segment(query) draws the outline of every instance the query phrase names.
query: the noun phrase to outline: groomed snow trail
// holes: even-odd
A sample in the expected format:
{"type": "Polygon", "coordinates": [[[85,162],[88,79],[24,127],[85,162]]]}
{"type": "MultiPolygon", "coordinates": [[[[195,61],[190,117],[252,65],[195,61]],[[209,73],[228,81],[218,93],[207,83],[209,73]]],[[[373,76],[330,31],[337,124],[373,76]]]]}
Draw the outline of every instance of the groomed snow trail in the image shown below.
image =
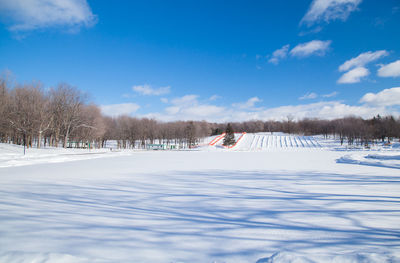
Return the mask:
{"type": "Polygon", "coordinates": [[[299,148],[308,148],[321,149],[322,147],[313,136],[302,136],[283,134],[255,133],[257,134],[245,134],[243,139],[232,149],[239,151],[257,151],[280,150],[289,150],[299,148]]]}

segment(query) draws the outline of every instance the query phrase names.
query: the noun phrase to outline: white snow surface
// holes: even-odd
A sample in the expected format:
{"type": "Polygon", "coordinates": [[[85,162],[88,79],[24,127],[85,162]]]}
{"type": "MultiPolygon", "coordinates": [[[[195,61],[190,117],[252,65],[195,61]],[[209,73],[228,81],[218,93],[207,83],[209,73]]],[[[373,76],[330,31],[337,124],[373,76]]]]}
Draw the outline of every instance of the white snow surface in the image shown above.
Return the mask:
{"type": "Polygon", "coordinates": [[[305,136],[291,135],[279,133],[269,134],[271,133],[257,133],[255,134],[246,134],[238,144],[235,148],[235,150],[246,151],[255,151],[278,150],[276,149],[283,150],[302,148],[311,148],[318,149],[322,147],[318,141],[312,136],[305,136]]]}
{"type": "Polygon", "coordinates": [[[361,165],[374,166],[385,167],[389,168],[400,169],[400,152],[396,153],[376,154],[371,154],[365,155],[365,153],[361,153],[353,154],[346,155],[338,159],[338,163],[360,164],[361,165]]]}
{"type": "Polygon", "coordinates": [[[0,143],[0,262],[80,263],[97,262],[105,263],[116,262],[258,262],[400,262],[400,173],[396,165],[400,160],[398,148],[368,150],[339,148],[337,142],[324,141],[319,137],[305,138],[280,134],[247,134],[234,149],[204,146],[192,151],[129,151],[113,152],[108,150],[28,149],[26,157],[22,155],[21,147],[0,143]],[[366,165],[360,161],[369,161],[376,165],[366,165]],[[299,145],[308,143],[309,147],[299,145]]]}
{"type": "Polygon", "coordinates": [[[122,150],[113,151],[108,148],[100,149],[80,149],[48,148],[29,148],[25,150],[26,154],[24,156],[24,149],[22,146],[0,143],[0,167],[19,166],[29,165],[43,163],[56,163],[79,160],[93,159],[97,158],[132,154],[132,151],[122,150]]]}

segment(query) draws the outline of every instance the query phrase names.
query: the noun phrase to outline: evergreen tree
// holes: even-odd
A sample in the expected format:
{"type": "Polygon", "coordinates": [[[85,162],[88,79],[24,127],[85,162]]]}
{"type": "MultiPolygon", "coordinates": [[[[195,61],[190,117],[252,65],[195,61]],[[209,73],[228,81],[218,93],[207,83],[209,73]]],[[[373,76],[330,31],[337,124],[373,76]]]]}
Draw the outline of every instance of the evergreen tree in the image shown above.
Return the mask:
{"type": "Polygon", "coordinates": [[[230,123],[228,123],[226,130],[226,134],[224,138],[223,145],[225,146],[229,146],[235,144],[234,130],[233,129],[230,123]]]}

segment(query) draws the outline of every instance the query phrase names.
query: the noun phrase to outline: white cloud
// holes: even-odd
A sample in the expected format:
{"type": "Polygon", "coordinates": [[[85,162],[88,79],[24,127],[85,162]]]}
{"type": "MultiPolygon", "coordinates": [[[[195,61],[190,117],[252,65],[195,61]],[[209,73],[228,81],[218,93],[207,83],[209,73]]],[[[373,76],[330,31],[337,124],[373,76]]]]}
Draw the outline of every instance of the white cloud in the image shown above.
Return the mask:
{"type": "Polygon", "coordinates": [[[300,97],[299,96],[299,100],[314,99],[318,97],[318,95],[316,93],[312,92],[311,93],[307,93],[304,95],[300,97]]]}
{"type": "Polygon", "coordinates": [[[161,87],[157,89],[153,88],[149,85],[138,85],[132,87],[132,90],[142,95],[147,95],[151,96],[152,95],[157,96],[164,95],[170,93],[170,88],[169,86],[165,87],[161,87]]]}
{"type": "Polygon", "coordinates": [[[304,30],[299,33],[299,36],[305,36],[311,34],[315,34],[320,32],[324,29],[323,28],[322,26],[317,26],[311,29],[304,30]]]}
{"type": "Polygon", "coordinates": [[[305,57],[313,55],[317,55],[321,56],[325,55],[326,51],[328,50],[331,43],[330,39],[326,41],[316,40],[312,40],[312,41],[300,44],[299,44],[290,51],[291,56],[301,57],[305,57]]]}
{"type": "Polygon", "coordinates": [[[360,100],[360,102],[361,102],[373,105],[382,106],[391,106],[400,105],[400,87],[396,87],[389,89],[385,89],[377,93],[368,93],[363,96],[360,100]]]}
{"type": "Polygon", "coordinates": [[[232,104],[232,106],[242,109],[249,109],[254,107],[256,103],[263,101],[257,97],[251,97],[253,98],[249,98],[246,102],[236,103],[232,104]]]}
{"type": "Polygon", "coordinates": [[[198,99],[198,95],[190,94],[191,95],[186,95],[182,97],[174,98],[176,99],[171,100],[171,103],[175,105],[182,106],[198,104],[197,97],[198,99]]]}
{"type": "Polygon", "coordinates": [[[323,21],[327,23],[333,20],[337,20],[337,19],[345,21],[347,19],[351,12],[356,11],[358,6],[363,0],[314,0],[311,4],[309,9],[299,24],[306,24],[310,26],[316,23],[323,21]]]}
{"type": "Polygon", "coordinates": [[[381,67],[378,71],[378,76],[383,77],[399,77],[400,75],[400,60],[398,60],[396,61],[386,65],[381,66],[381,67]]]}
{"type": "Polygon", "coordinates": [[[131,115],[137,111],[140,107],[138,104],[132,103],[122,103],[124,104],[120,104],[102,105],[100,106],[102,113],[106,115],[114,117],[122,115],[131,115]]]}
{"type": "Polygon", "coordinates": [[[343,74],[337,82],[340,84],[347,84],[356,83],[360,82],[362,78],[367,76],[370,74],[369,70],[363,67],[357,67],[343,74]]]}
{"type": "Polygon", "coordinates": [[[369,51],[361,54],[356,57],[349,60],[345,62],[341,65],[339,67],[339,71],[344,72],[342,71],[347,71],[353,68],[359,67],[363,67],[369,63],[373,61],[375,61],[385,56],[389,55],[389,53],[385,50],[374,51],[376,52],[369,51]]]}
{"type": "Polygon", "coordinates": [[[281,60],[286,58],[289,54],[296,57],[307,57],[313,55],[323,56],[329,48],[332,41],[330,40],[325,41],[317,40],[313,40],[308,42],[299,44],[289,51],[290,44],[286,45],[279,49],[274,51],[271,57],[267,62],[277,65],[281,60]]]}
{"type": "Polygon", "coordinates": [[[14,31],[25,31],[53,27],[67,27],[73,29],[77,29],[83,26],[88,27],[94,25],[97,21],[97,17],[92,12],[86,0],[0,0],[0,13],[9,18],[7,23],[9,24],[9,30],[14,31]]]}
{"type": "Polygon", "coordinates": [[[279,49],[274,51],[271,58],[267,61],[270,63],[274,64],[278,64],[280,60],[281,60],[287,57],[288,52],[290,45],[284,45],[283,47],[279,49]]]}
{"type": "Polygon", "coordinates": [[[213,95],[208,99],[211,101],[216,101],[216,100],[221,98],[221,96],[217,95],[213,95]]]}
{"type": "Polygon", "coordinates": [[[304,95],[300,97],[299,96],[299,100],[315,99],[319,97],[326,98],[330,98],[334,97],[338,95],[338,92],[334,91],[334,92],[328,94],[318,95],[318,94],[313,92],[307,93],[304,95]]]}
{"type": "Polygon", "coordinates": [[[168,98],[161,98],[160,101],[164,103],[168,103],[169,102],[168,98]]]}
{"type": "Polygon", "coordinates": [[[333,92],[328,94],[321,95],[323,96],[321,97],[328,98],[329,98],[337,96],[339,93],[336,91],[333,92]]]}

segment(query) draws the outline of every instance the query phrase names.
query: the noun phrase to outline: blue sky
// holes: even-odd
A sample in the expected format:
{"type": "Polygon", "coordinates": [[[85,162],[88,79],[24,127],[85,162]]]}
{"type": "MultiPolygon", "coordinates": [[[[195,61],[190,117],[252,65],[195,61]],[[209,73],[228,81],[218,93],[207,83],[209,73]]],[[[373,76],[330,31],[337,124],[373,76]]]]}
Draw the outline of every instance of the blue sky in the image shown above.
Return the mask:
{"type": "Polygon", "coordinates": [[[364,117],[370,117],[379,113],[399,115],[400,93],[400,0],[375,1],[359,0],[229,1],[128,1],[44,0],[0,0],[0,72],[11,72],[14,79],[22,83],[40,80],[47,89],[64,81],[90,94],[91,100],[102,107],[103,112],[108,115],[128,114],[132,116],[156,118],[162,120],[204,120],[221,122],[228,121],[284,119],[289,115],[296,118],[314,117],[331,119],[353,114],[364,117]]]}

